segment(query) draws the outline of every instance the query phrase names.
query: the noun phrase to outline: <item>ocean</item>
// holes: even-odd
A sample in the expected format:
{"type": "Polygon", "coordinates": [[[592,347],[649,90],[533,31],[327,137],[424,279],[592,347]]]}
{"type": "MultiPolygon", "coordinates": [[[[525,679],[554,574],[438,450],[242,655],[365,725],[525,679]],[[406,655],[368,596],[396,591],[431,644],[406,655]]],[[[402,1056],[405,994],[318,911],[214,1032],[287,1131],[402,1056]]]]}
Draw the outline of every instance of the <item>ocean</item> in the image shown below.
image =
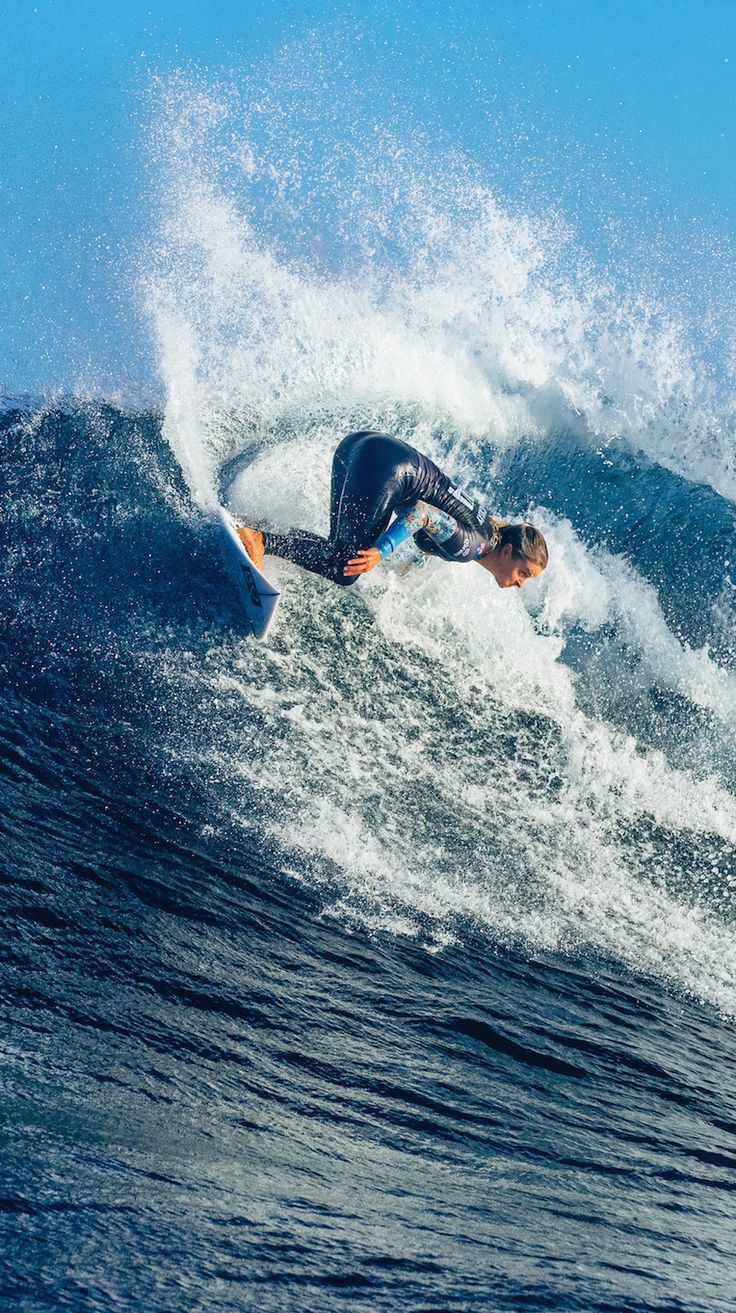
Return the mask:
{"type": "Polygon", "coordinates": [[[736,938],[736,458],[726,369],[672,305],[597,268],[556,220],[513,212],[462,166],[441,175],[384,142],[357,200],[327,152],[309,162],[314,214],[329,196],[336,240],[325,254],[305,194],[292,247],[294,174],[253,136],[233,135],[218,104],[199,96],[185,119],[172,98],[156,226],[135,273],[163,389],[156,405],[74,394],[2,402],[1,860],[2,864],[2,1293],[7,1309],[166,1313],[506,1310],[726,1313],[736,1287],[736,938]],[[374,427],[409,440],[504,517],[530,516],[548,536],[551,565],[540,580],[509,596],[481,570],[397,559],[344,591],[279,560],[265,566],[284,594],[269,643],[251,640],[219,557],[212,509],[223,499],[243,521],[326,530],[331,452],[344,433],[374,427]],[[254,187],[252,212],[236,203],[235,170],[254,187]]]}

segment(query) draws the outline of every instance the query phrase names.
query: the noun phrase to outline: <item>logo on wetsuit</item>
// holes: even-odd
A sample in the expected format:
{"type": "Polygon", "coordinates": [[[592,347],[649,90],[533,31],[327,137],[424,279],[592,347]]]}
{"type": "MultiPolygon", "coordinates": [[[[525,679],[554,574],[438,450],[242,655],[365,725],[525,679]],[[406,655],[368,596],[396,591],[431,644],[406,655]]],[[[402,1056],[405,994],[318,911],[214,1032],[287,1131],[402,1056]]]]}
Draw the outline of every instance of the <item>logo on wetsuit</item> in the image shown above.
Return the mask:
{"type": "Polygon", "coordinates": [[[463,490],[456,486],[451,485],[448,489],[448,493],[455,498],[469,509],[474,511],[475,505],[475,501],[471,498],[463,490]]]}
{"type": "Polygon", "coordinates": [[[484,508],[459,487],[451,485],[448,489],[449,494],[456,498],[458,501],[468,509],[472,511],[478,523],[482,524],[487,516],[486,508],[484,508]]]}

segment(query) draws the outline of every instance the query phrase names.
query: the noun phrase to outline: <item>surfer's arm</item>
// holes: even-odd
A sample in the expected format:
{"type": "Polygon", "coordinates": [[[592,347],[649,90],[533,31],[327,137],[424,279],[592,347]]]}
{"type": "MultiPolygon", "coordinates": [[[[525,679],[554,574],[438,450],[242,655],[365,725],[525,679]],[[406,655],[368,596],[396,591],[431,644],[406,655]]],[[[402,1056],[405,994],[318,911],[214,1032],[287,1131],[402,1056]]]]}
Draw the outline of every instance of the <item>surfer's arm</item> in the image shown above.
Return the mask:
{"type": "Polygon", "coordinates": [[[418,501],[393,523],[378,539],[375,544],[382,560],[387,559],[403,542],[423,529],[434,541],[443,542],[450,538],[457,529],[457,522],[447,513],[438,509],[423,501],[418,501]]]}
{"type": "Polygon", "coordinates": [[[349,561],[344,571],[345,575],[352,576],[367,572],[386,559],[405,541],[422,530],[437,542],[443,542],[451,538],[458,528],[457,522],[447,513],[436,508],[424,501],[418,501],[392,523],[388,529],[381,534],[372,548],[361,551],[349,561]]]}
{"type": "Polygon", "coordinates": [[[350,560],[345,568],[344,574],[351,576],[367,572],[386,559],[406,540],[426,525],[426,512],[431,509],[426,503],[417,502],[382,533],[371,548],[359,552],[356,557],[350,560]]]}

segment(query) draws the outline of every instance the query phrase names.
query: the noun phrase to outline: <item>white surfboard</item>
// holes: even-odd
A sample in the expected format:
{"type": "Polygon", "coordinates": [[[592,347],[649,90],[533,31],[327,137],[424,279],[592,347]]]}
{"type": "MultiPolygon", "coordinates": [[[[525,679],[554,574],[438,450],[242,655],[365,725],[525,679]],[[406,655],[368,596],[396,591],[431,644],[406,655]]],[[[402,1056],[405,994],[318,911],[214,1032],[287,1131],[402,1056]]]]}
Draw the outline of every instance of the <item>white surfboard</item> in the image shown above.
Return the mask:
{"type": "Polygon", "coordinates": [[[237,590],[245,611],[253,635],[262,640],[266,638],[280,597],[279,590],[272,585],[250,559],[237,533],[235,522],[225,507],[219,507],[218,514],[221,529],[219,540],[225,566],[237,590]]]}

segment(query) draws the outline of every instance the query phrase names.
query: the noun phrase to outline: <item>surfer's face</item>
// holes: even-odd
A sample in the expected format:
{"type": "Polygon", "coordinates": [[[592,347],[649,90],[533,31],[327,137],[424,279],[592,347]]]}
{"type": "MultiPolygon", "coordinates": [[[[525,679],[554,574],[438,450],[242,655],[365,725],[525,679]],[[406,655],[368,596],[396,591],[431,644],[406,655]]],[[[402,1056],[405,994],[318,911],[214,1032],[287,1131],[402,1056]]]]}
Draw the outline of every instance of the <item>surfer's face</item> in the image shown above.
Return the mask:
{"type": "Polygon", "coordinates": [[[514,555],[512,545],[508,542],[505,546],[495,549],[485,557],[481,558],[479,563],[493,575],[499,587],[504,588],[516,587],[521,588],[529,579],[538,577],[542,572],[541,566],[514,555]]]}

